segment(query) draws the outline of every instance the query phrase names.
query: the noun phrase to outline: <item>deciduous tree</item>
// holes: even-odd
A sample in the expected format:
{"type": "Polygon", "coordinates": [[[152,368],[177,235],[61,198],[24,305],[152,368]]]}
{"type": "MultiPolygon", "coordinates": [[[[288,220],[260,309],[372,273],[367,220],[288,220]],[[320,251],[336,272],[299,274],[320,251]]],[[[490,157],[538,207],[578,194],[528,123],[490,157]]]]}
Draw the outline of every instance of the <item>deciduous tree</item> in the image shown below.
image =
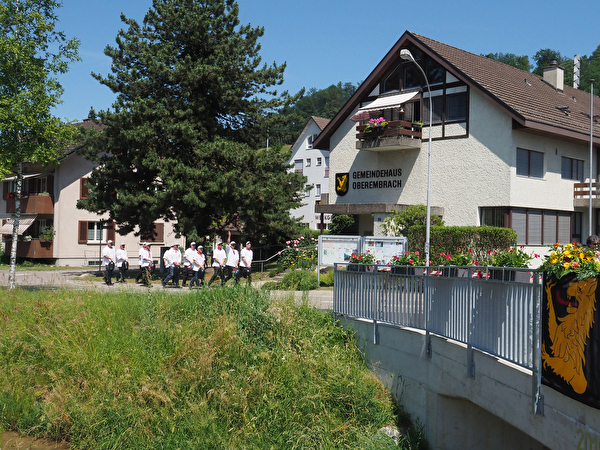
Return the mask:
{"type": "Polygon", "coordinates": [[[56,76],[67,71],[69,62],[79,59],[77,51],[79,43],[76,39],[67,40],[64,34],[55,30],[56,16],[54,12],[61,3],[51,0],[0,0],[0,147],[2,154],[0,161],[0,175],[4,176],[14,170],[16,178],[15,209],[9,275],[9,287],[14,288],[18,229],[21,210],[20,200],[23,175],[22,163],[52,163],[68,143],[73,133],[73,127],[64,124],[52,114],[52,109],[59,103],[63,90],[56,76]]]}

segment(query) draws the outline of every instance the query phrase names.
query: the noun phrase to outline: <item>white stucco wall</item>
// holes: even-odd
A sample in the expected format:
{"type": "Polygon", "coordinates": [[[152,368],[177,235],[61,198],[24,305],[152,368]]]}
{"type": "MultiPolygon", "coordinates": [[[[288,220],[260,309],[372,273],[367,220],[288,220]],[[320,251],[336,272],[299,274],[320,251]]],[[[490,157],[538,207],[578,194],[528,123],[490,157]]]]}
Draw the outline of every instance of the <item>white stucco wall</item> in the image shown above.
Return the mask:
{"type": "MultiPolygon", "coordinates": [[[[315,202],[321,199],[321,195],[317,195],[317,185],[321,184],[321,194],[325,194],[329,192],[329,177],[325,177],[327,166],[326,160],[329,156],[329,151],[311,148],[308,148],[308,138],[312,135],[322,132],[315,122],[311,119],[306,126],[292,148],[292,154],[289,163],[293,165],[295,160],[303,160],[303,175],[307,177],[306,185],[314,186],[303,200],[303,206],[290,211],[291,216],[299,219],[303,223],[307,223],[310,229],[316,230],[319,229],[320,219],[320,214],[315,213],[315,202]],[[311,161],[310,167],[306,167],[306,162],[309,157],[311,161]],[[319,167],[317,164],[317,158],[321,158],[322,163],[319,167]]],[[[324,223],[331,223],[331,214],[324,214],[324,223]]]]}

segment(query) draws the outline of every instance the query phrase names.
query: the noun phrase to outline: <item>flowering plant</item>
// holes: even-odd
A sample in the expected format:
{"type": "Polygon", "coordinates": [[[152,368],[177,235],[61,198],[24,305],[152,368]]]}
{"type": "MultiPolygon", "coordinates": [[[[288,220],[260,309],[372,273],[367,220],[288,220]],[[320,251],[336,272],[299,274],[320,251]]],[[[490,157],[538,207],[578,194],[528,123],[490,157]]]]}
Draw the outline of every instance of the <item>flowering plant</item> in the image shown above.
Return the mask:
{"type": "Polygon", "coordinates": [[[447,266],[448,265],[462,266],[473,265],[478,265],[477,261],[474,261],[473,254],[473,250],[464,250],[460,247],[457,247],[455,254],[446,253],[444,252],[440,253],[441,265],[447,266]]]}
{"type": "Polygon", "coordinates": [[[579,281],[589,278],[595,277],[600,274],[600,262],[596,259],[599,256],[595,250],[585,247],[578,243],[573,243],[562,246],[557,242],[553,247],[551,252],[546,256],[540,269],[559,279],[568,274],[574,273],[579,281]]]}
{"type": "Polygon", "coordinates": [[[40,238],[41,240],[50,241],[54,239],[55,233],[53,226],[46,226],[42,232],[41,231],[40,238]]]}
{"type": "Polygon", "coordinates": [[[372,132],[374,128],[383,128],[387,126],[389,122],[383,117],[378,117],[380,118],[373,118],[368,121],[364,130],[365,134],[366,133],[372,132]]]}
{"type": "Polygon", "coordinates": [[[365,253],[352,253],[349,259],[350,264],[351,263],[366,264],[371,264],[376,263],[374,255],[369,251],[365,253]]]}
{"type": "Polygon", "coordinates": [[[291,239],[286,242],[286,248],[278,252],[278,266],[284,271],[290,268],[310,269],[316,266],[318,261],[318,247],[317,243],[318,239],[311,237],[300,236],[298,239],[291,239]]]}
{"type": "Polygon", "coordinates": [[[423,265],[424,262],[420,256],[420,253],[417,251],[413,252],[407,251],[405,253],[399,256],[395,254],[388,265],[395,266],[416,266],[423,265]]]}
{"type": "MultiPolygon", "coordinates": [[[[531,260],[533,257],[522,250],[523,246],[519,247],[520,248],[514,247],[503,250],[495,250],[489,253],[490,262],[492,266],[501,267],[505,267],[528,268],[531,260]]],[[[536,258],[539,255],[535,255],[536,258]]]]}

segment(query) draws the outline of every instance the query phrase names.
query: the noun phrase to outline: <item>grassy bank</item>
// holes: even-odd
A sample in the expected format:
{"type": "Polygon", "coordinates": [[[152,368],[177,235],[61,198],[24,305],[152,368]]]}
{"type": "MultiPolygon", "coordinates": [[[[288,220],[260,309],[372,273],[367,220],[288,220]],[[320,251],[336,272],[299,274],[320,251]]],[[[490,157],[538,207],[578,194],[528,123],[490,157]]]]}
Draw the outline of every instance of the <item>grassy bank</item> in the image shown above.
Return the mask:
{"type": "Polygon", "coordinates": [[[350,334],[335,326],[331,317],[325,313],[287,301],[272,303],[264,293],[242,287],[200,291],[190,295],[168,295],[160,291],[147,294],[104,294],[70,291],[34,292],[2,290],[0,309],[0,384],[0,424],[4,429],[69,441],[72,448],[117,449],[169,449],[394,448],[393,441],[373,437],[379,428],[396,420],[390,396],[366,368],[350,334]]]}

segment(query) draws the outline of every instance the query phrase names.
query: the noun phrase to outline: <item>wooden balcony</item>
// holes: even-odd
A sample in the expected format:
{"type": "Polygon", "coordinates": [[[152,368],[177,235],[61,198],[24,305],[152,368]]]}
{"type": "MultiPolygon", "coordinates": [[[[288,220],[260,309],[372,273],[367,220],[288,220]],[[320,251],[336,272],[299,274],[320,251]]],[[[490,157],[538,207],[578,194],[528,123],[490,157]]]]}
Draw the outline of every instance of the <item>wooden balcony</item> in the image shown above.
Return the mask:
{"type": "MultiPolygon", "coordinates": [[[[54,213],[54,205],[52,196],[47,194],[29,194],[21,198],[21,213],[53,215],[54,213]]],[[[6,199],[6,213],[15,213],[15,197],[6,199]]]]}
{"type": "Polygon", "coordinates": [[[421,149],[422,133],[421,126],[405,121],[390,121],[386,127],[382,128],[373,128],[372,131],[365,133],[366,125],[358,125],[356,128],[357,132],[356,137],[357,139],[356,148],[360,150],[381,151],[388,151],[410,149],[421,149]]]}
{"type": "MultiPolygon", "coordinates": [[[[33,239],[30,241],[18,241],[17,246],[17,258],[36,259],[53,259],[53,241],[43,241],[39,239],[33,239]]],[[[12,245],[12,239],[6,239],[5,243],[7,251],[9,252],[12,245]]]]}

